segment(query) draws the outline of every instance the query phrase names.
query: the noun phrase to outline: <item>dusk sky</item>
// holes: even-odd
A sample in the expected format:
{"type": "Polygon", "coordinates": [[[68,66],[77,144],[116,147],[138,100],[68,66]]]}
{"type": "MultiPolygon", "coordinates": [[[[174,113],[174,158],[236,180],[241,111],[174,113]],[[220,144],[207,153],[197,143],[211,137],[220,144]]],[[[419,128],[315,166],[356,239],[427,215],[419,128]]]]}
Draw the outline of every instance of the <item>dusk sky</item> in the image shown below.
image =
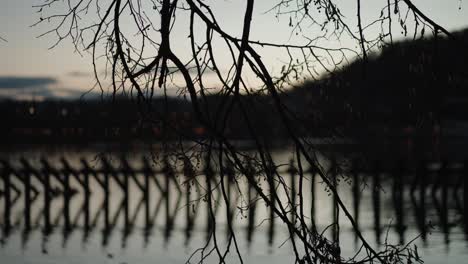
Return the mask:
{"type": "MultiPolygon", "coordinates": [[[[0,41],[0,96],[5,97],[29,98],[35,93],[44,94],[48,97],[75,97],[93,87],[92,67],[90,57],[85,53],[82,57],[75,52],[69,40],[65,40],[62,44],[51,50],[47,49],[55,42],[55,36],[39,38],[36,37],[46,30],[48,26],[36,27],[31,27],[39,18],[32,6],[44,1],[38,0],[2,0],[2,5],[0,9],[0,36],[8,41],[0,41]]],[[[468,26],[468,3],[464,0],[417,0],[413,2],[433,19],[451,31],[459,30],[468,26]]],[[[266,40],[281,43],[290,41],[286,17],[277,21],[272,13],[264,14],[276,1],[266,0],[261,0],[256,3],[256,9],[251,37],[255,40],[266,40]]],[[[242,14],[245,2],[241,0],[223,0],[219,2],[220,7],[216,9],[218,18],[232,34],[239,34],[242,26],[242,14]]],[[[354,6],[356,1],[340,0],[343,11],[354,25],[355,21],[354,6]]],[[[367,10],[368,17],[379,16],[373,11],[377,7],[382,7],[385,1],[363,0],[363,4],[367,10]]],[[[280,68],[281,60],[277,55],[266,50],[263,56],[267,55],[269,66],[275,68],[280,68]]],[[[173,36],[172,42],[179,43],[189,40],[183,34],[179,36],[173,36]]]]}

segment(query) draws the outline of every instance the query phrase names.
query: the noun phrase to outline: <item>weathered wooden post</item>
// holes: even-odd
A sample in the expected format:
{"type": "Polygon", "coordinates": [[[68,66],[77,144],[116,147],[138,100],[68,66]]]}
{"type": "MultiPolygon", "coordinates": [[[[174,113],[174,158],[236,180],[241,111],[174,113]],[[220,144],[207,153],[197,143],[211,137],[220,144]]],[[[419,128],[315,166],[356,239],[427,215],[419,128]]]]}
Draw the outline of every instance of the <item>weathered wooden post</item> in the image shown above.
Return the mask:
{"type": "Polygon", "coordinates": [[[394,176],[393,193],[393,198],[396,216],[396,230],[399,235],[400,239],[400,243],[403,244],[404,242],[404,236],[405,228],[404,219],[405,221],[403,205],[404,199],[404,187],[403,180],[406,170],[405,161],[399,160],[395,168],[393,178],[394,176]]]}
{"type": "Polygon", "coordinates": [[[50,181],[50,173],[44,170],[43,174],[43,178],[44,184],[43,182],[44,188],[44,216],[45,228],[46,232],[50,232],[51,231],[50,214],[51,194],[50,181]]]}
{"type": "Polygon", "coordinates": [[[292,158],[289,162],[289,167],[287,171],[289,175],[290,179],[290,183],[291,193],[290,198],[291,196],[291,215],[290,219],[292,223],[294,223],[296,218],[296,195],[297,197],[296,190],[296,180],[297,170],[294,164],[294,160],[292,158]]]}
{"type": "Polygon", "coordinates": [[[464,216],[464,220],[465,232],[468,236],[468,161],[467,159],[464,163],[463,172],[463,180],[464,178],[463,185],[463,191],[464,197],[463,201],[464,205],[463,208],[464,216]]]}
{"type": "Polygon", "coordinates": [[[377,159],[372,166],[371,171],[372,179],[372,198],[373,202],[374,222],[374,229],[376,237],[376,240],[377,244],[380,244],[381,227],[380,218],[380,196],[381,188],[380,175],[382,171],[380,164],[380,163],[377,159]]]}
{"type": "Polygon", "coordinates": [[[316,192],[316,177],[318,173],[318,169],[316,165],[314,164],[310,164],[310,167],[307,172],[310,174],[311,180],[311,217],[310,215],[311,221],[312,229],[315,233],[317,231],[316,227],[315,216],[316,206],[315,208],[316,192]]]}
{"type": "MultiPolygon", "coordinates": [[[[255,191],[253,186],[250,184],[248,184],[248,196],[249,206],[248,225],[247,240],[249,244],[251,243],[254,230],[255,230],[255,225],[256,201],[256,197],[254,197],[253,192],[255,191]]],[[[252,182],[255,182],[255,170],[252,165],[251,159],[247,159],[246,164],[246,177],[251,179],[252,182]]]]}
{"type": "Polygon", "coordinates": [[[191,234],[193,227],[193,220],[191,214],[191,184],[195,179],[196,174],[192,164],[189,159],[184,159],[183,162],[183,171],[185,183],[185,190],[186,210],[185,214],[186,218],[186,222],[185,235],[186,239],[185,241],[186,245],[187,245],[191,236],[191,234]]]}
{"type": "Polygon", "coordinates": [[[150,224],[150,207],[149,203],[150,199],[150,191],[149,193],[150,187],[150,183],[149,179],[150,175],[145,171],[143,171],[144,179],[144,189],[143,193],[144,197],[145,213],[145,228],[148,228],[150,224]]]}
{"type": "Polygon", "coordinates": [[[109,201],[109,182],[110,178],[114,179],[114,180],[118,185],[121,189],[124,194],[124,197],[119,209],[115,215],[112,222],[112,227],[114,226],[117,219],[120,214],[122,207],[124,211],[124,225],[125,233],[128,229],[129,222],[128,201],[128,180],[127,175],[123,175],[123,180],[119,178],[119,174],[105,157],[102,157],[102,162],[103,170],[105,178],[105,187],[107,195],[107,206],[109,201]]]}
{"type": "Polygon", "coordinates": [[[421,160],[417,169],[417,177],[419,180],[419,210],[418,214],[420,219],[419,220],[419,225],[421,229],[421,234],[423,241],[425,241],[427,232],[426,231],[426,202],[425,204],[426,199],[427,177],[428,177],[427,162],[426,160],[421,160]]]}
{"type": "Polygon", "coordinates": [[[31,210],[31,175],[29,174],[23,174],[25,193],[24,200],[24,208],[25,216],[24,214],[25,224],[25,229],[28,230],[31,228],[31,215],[30,217],[31,210]]]}
{"type": "MultiPolygon", "coordinates": [[[[80,161],[82,165],[82,169],[81,172],[83,176],[84,201],[84,220],[85,232],[89,230],[90,228],[90,198],[91,192],[89,182],[89,178],[92,173],[93,173],[89,167],[85,159],[81,157],[80,161]]],[[[99,180],[98,183],[102,186],[101,182],[99,180]]]]}
{"type": "Polygon", "coordinates": [[[230,228],[233,228],[234,208],[236,202],[236,198],[232,197],[232,187],[235,182],[235,172],[234,167],[231,161],[226,159],[226,163],[225,161],[226,166],[224,170],[227,177],[227,202],[226,200],[227,206],[227,211],[228,223],[230,228]]]}
{"type": "Polygon", "coordinates": [[[50,212],[51,195],[50,182],[50,175],[47,171],[43,171],[42,176],[42,178],[37,171],[33,171],[33,170],[28,161],[23,158],[20,158],[20,161],[23,167],[23,172],[24,170],[25,174],[30,176],[34,173],[35,173],[38,179],[42,182],[44,191],[44,213],[43,211],[44,219],[44,229],[45,233],[49,233],[51,231],[50,212]]]}
{"type": "Polygon", "coordinates": [[[275,228],[275,212],[274,214],[276,203],[276,191],[274,181],[274,177],[276,170],[274,166],[272,161],[269,161],[265,170],[269,187],[270,193],[270,201],[271,199],[270,209],[269,213],[270,223],[268,235],[268,241],[269,245],[272,245],[274,240],[275,228]]]}
{"type": "Polygon", "coordinates": [[[168,240],[172,230],[172,225],[170,209],[170,184],[171,178],[175,178],[175,173],[170,164],[169,165],[168,157],[164,155],[164,167],[162,171],[163,171],[165,178],[165,200],[166,222],[166,226],[164,235],[166,243],[168,240]]]}
{"type": "Polygon", "coordinates": [[[209,157],[206,157],[205,160],[204,170],[205,178],[207,189],[207,194],[206,192],[207,198],[207,225],[206,230],[207,236],[210,236],[212,231],[213,231],[214,225],[214,217],[211,205],[212,201],[212,185],[211,185],[214,175],[214,171],[212,167],[211,162],[209,157]]]}
{"type": "Polygon", "coordinates": [[[85,230],[88,230],[89,228],[90,216],[90,197],[91,193],[89,183],[89,171],[82,171],[83,178],[84,198],[84,220],[85,230]]]}
{"type": "Polygon", "coordinates": [[[70,230],[70,210],[69,205],[71,194],[71,192],[69,184],[69,174],[67,173],[62,173],[62,175],[60,175],[59,171],[55,169],[49,164],[45,158],[41,158],[40,162],[41,162],[43,167],[42,171],[44,175],[46,174],[48,175],[55,176],[56,179],[62,184],[63,188],[63,205],[64,227],[66,231],[70,230]]]}
{"type": "MultiPolygon", "coordinates": [[[[361,197],[360,182],[359,174],[360,170],[358,161],[357,159],[353,159],[351,166],[351,168],[350,173],[353,180],[352,190],[353,196],[353,203],[354,219],[358,228],[359,228],[359,213],[361,197]]],[[[358,238],[357,234],[355,234],[355,242],[357,242],[358,238]]]]}
{"type": "Polygon", "coordinates": [[[450,170],[448,166],[448,162],[444,160],[442,162],[441,160],[441,165],[440,169],[438,173],[438,176],[441,180],[441,187],[442,189],[441,196],[442,201],[441,210],[442,223],[442,227],[445,237],[445,242],[448,243],[449,241],[449,233],[448,212],[448,190],[449,178],[451,175],[450,170]]]}
{"type": "Polygon", "coordinates": [[[331,182],[333,187],[335,191],[332,193],[333,203],[333,207],[332,218],[334,222],[333,229],[332,228],[333,234],[333,239],[336,244],[339,244],[339,234],[340,230],[339,223],[339,207],[336,194],[334,194],[338,192],[337,176],[338,176],[339,166],[335,157],[332,157],[329,172],[331,175],[331,182]]]}
{"type": "MultiPolygon", "coordinates": [[[[129,171],[124,169],[124,170],[122,174],[123,178],[123,182],[122,186],[124,193],[124,225],[125,234],[129,232],[128,231],[131,227],[130,228],[129,213],[129,171]]],[[[128,168],[129,167],[124,157],[120,158],[127,166],[127,170],[128,168]]],[[[115,176],[118,177],[118,175],[115,176]]]]}
{"type": "Polygon", "coordinates": [[[6,164],[2,164],[1,172],[4,184],[4,193],[3,191],[4,199],[4,229],[8,231],[11,227],[10,217],[11,213],[11,183],[10,178],[11,174],[10,173],[7,169],[6,162],[1,162],[6,164]]]}
{"type": "Polygon", "coordinates": [[[63,192],[64,198],[64,214],[65,230],[70,230],[70,205],[69,207],[71,197],[70,180],[70,171],[64,171],[66,172],[62,173],[63,177],[63,182],[64,194],[63,192]]]}
{"type": "Polygon", "coordinates": [[[125,232],[126,234],[130,232],[133,225],[141,207],[141,205],[146,203],[146,188],[143,183],[141,185],[140,180],[136,177],[136,173],[135,171],[130,165],[125,156],[120,157],[121,162],[122,172],[125,178],[126,178],[126,182],[123,184],[126,186],[127,198],[126,204],[127,210],[126,215],[127,213],[127,222],[129,229],[125,232]],[[142,198],[137,206],[133,216],[131,220],[130,220],[128,215],[129,213],[129,178],[133,179],[133,180],[143,194],[143,198],[142,198]]]}
{"type": "Polygon", "coordinates": [[[110,229],[110,221],[109,216],[110,212],[109,207],[110,196],[109,183],[109,175],[110,173],[107,162],[104,157],[102,160],[103,167],[102,170],[104,177],[103,183],[104,195],[104,215],[105,233],[107,233],[110,229]]]}
{"type": "Polygon", "coordinates": [[[142,170],[144,177],[144,190],[145,210],[145,229],[148,230],[151,228],[150,213],[150,182],[149,180],[151,176],[154,176],[154,174],[153,170],[152,170],[148,160],[147,160],[144,156],[142,160],[143,162],[143,170],[142,170]]]}

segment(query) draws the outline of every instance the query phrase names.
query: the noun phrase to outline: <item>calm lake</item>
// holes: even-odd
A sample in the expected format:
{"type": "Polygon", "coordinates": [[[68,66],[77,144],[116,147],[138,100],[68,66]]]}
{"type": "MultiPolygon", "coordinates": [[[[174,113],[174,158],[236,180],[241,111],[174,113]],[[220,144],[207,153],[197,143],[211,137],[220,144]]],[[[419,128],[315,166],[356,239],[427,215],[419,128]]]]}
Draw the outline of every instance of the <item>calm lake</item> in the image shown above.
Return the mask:
{"type": "MultiPolygon", "coordinates": [[[[0,263],[185,263],[195,251],[206,244],[213,224],[210,220],[207,201],[201,196],[206,193],[202,162],[192,161],[195,179],[184,175],[183,161],[173,158],[178,164],[172,178],[162,171],[160,149],[145,147],[107,148],[102,145],[77,148],[10,147],[2,151],[2,178],[0,185],[0,221],[2,230],[0,242],[0,263]],[[46,187],[50,195],[44,195],[46,187]]],[[[468,258],[468,237],[466,215],[463,164],[425,163],[424,178],[417,178],[418,171],[390,162],[392,166],[381,164],[382,170],[360,170],[356,173],[338,177],[341,198],[358,223],[366,240],[377,247],[386,241],[404,244],[413,240],[426,263],[465,263],[468,258]],[[400,187],[394,188],[397,181],[400,187]]],[[[244,263],[290,263],[294,256],[288,238],[288,231],[280,219],[269,220],[270,211],[261,200],[257,201],[253,210],[238,210],[256,195],[241,177],[238,184],[229,184],[229,179],[225,179],[231,201],[229,207],[221,198],[219,190],[214,192],[213,198],[220,202],[213,208],[216,220],[216,239],[221,246],[228,241],[227,222],[232,222],[244,263]]],[[[342,254],[349,257],[361,246],[343,212],[335,216],[333,199],[318,176],[313,178],[309,172],[303,182],[304,209],[310,223],[329,237],[338,231],[342,254]],[[330,226],[335,218],[339,219],[339,231],[330,226]]],[[[278,170],[290,186],[294,186],[297,198],[299,179],[288,172],[291,150],[286,147],[274,150],[273,157],[282,166],[278,170]]],[[[235,263],[239,262],[232,246],[228,259],[235,263]]],[[[218,263],[217,255],[213,254],[206,259],[206,263],[218,263]]],[[[200,251],[193,255],[191,262],[196,264],[200,258],[200,251]]],[[[346,159],[338,158],[340,162],[346,163],[346,159]]]]}

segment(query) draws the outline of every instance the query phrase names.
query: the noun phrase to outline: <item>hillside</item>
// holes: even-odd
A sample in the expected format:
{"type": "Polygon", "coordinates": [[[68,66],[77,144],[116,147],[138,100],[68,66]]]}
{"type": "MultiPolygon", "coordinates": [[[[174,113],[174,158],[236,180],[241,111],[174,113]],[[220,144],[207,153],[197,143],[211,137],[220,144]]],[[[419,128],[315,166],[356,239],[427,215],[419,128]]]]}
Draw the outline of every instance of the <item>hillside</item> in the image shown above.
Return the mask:
{"type": "Polygon", "coordinates": [[[395,122],[408,125],[416,125],[422,122],[436,122],[445,118],[462,118],[464,109],[458,103],[468,101],[468,51],[462,47],[468,48],[468,29],[455,33],[458,43],[443,37],[399,42],[385,48],[380,53],[370,54],[368,62],[355,61],[340,71],[317,82],[309,82],[304,85],[293,90],[289,95],[290,101],[295,102],[297,113],[301,112],[311,114],[311,111],[318,113],[325,118],[329,117],[344,120],[351,118],[355,122],[395,122]],[[307,98],[307,102],[300,107],[296,105],[307,98]]]}

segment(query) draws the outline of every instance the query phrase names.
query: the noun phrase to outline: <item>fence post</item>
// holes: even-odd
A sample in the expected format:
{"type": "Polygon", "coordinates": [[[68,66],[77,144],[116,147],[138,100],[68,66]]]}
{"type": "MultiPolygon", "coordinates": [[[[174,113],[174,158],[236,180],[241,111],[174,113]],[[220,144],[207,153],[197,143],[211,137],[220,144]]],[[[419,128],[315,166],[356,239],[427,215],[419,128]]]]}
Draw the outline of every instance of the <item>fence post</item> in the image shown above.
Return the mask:
{"type": "MultiPolygon", "coordinates": [[[[332,231],[333,231],[333,239],[336,244],[339,244],[339,234],[340,230],[339,223],[339,207],[337,199],[337,197],[334,192],[332,195],[333,199],[333,210],[332,215],[334,223],[332,231]]],[[[338,192],[337,176],[338,176],[339,166],[335,157],[332,157],[331,162],[329,173],[331,173],[331,179],[333,187],[335,190],[335,192],[338,192]]]]}
{"type": "Polygon", "coordinates": [[[276,192],[274,183],[274,179],[276,168],[275,169],[273,163],[274,162],[270,161],[269,162],[266,169],[266,174],[270,192],[270,198],[271,202],[270,211],[270,223],[268,235],[268,242],[270,246],[273,244],[275,229],[275,217],[274,219],[275,214],[274,212],[276,204],[276,192]]]}
{"type": "Polygon", "coordinates": [[[103,165],[103,171],[104,177],[103,186],[105,198],[104,196],[104,210],[105,216],[104,214],[105,228],[105,234],[110,231],[109,206],[109,197],[110,193],[109,188],[109,173],[111,173],[107,170],[110,169],[105,165],[108,165],[105,159],[104,158],[102,159],[103,165]]]}
{"type": "Polygon", "coordinates": [[[146,158],[143,158],[143,165],[144,185],[144,193],[145,213],[145,229],[149,231],[150,225],[150,202],[149,184],[150,186],[149,178],[151,173],[150,169],[148,162],[146,158]]]}
{"type": "MultiPolygon", "coordinates": [[[[253,198],[254,187],[250,184],[248,184],[248,191],[249,209],[248,222],[248,226],[247,239],[250,246],[250,242],[251,243],[254,230],[255,230],[255,221],[256,201],[257,197],[253,198]]],[[[254,180],[255,174],[255,170],[252,165],[251,159],[247,159],[246,170],[246,177],[251,178],[253,182],[254,180]]]]}
{"type": "Polygon", "coordinates": [[[463,209],[464,213],[464,220],[465,232],[468,236],[468,161],[467,159],[464,163],[463,179],[464,179],[463,187],[464,199],[464,205],[463,209]]]}
{"type": "Polygon", "coordinates": [[[403,244],[404,242],[404,234],[405,230],[404,219],[404,211],[403,207],[404,197],[404,187],[403,180],[406,168],[405,161],[399,160],[395,167],[394,174],[393,194],[393,198],[396,216],[396,228],[400,238],[400,243],[403,244]]]}
{"type": "Polygon", "coordinates": [[[419,180],[420,189],[419,192],[419,212],[418,214],[420,219],[419,221],[419,225],[422,230],[421,229],[422,234],[421,235],[424,242],[426,241],[426,222],[425,224],[426,218],[426,202],[425,204],[426,197],[427,179],[428,175],[427,166],[427,161],[425,160],[421,160],[418,167],[417,172],[417,177],[419,180]]]}
{"type": "Polygon", "coordinates": [[[191,183],[193,179],[194,181],[195,176],[195,172],[193,166],[190,161],[189,159],[184,159],[183,170],[184,177],[185,183],[186,209],[186,227],[185,232],[186,240],[185,242],[187,246],[189,240],[191,236],[191,232],[193,227],[193,222],[190,211],[191,207],[190,201],[191,202],[190,196],[191,198],[191,183]]]}
{"type": "Polygon", "coordinates": [[[441,208],[442,224],[442,228],[445,235],[445,242],[449,244],[449,236],[448,215],[448,179],[450,176],[450,170],[448,166],[448,162],[444,160],[441,163],[441,167],[439,171],[439,175],[438,175],[441,180],[442,188],[442,204],[441,208]]]}
{"type": "Polygon", "coordinates": [[[11,227],[10,217],[11,213],[11,191],[10,172],[6,169],[6,164],[2,164],[2,170],[1,172],[4,184],[4,230],[9,231],[11,227]]]}
{"type": "MultiPolygon", "coordinates": [[[[65,230],[69,231],[70,229],[70,209],[69,205],[71,197],[71,191],[69,182],[70,180],[70,172],[68,171],[64,171],[62,172],[63,178],[63,182],[64,194],[63,192],[64,198],[64,216],[65,226],[65,230]]],[[[59,175],[56,176],[59,177],[59,175]]]]}
{"type": "Polygon", "coordinates": [[[85,209],[84,214],[85,230],[88,230],[89,228],[90,212],[90,197],[91,193],[89,183],[89,172],[84,172],[83,170],[83,174],[84,192],[84,207],[85,209]]]}
{"type": "Polygon", "coordinates": [[[372,166],[371,172],[373,181],[372,182],[372,198],[373,202],[374,222],[374,227],[376,236],[376,240],[377,244],[380,244],[381,227],[380,220],[380,197],[381,185],[380,178],[381,168],[380,164],[378,160],[376,160],[372,166]]]}
{"type": "MultiPolygon", "coordinates": [[[[123,180],[124,200],[124,231],[125,229],[124,233],[127,234],[130,228],[129,213],[129,174],[124,171],[123,174],[120,174],[123,176],[123,180]]],[[[122,157],[121,161],[124,161],[124,164],[127,164],[125,159],[126,158],[122,157]]],[[[115,176],[118,177],[118,175],[115,176]]]]}
{"type": "MultiPolygon", "coordinates": [[[[226,159],[225,164],[226,164],[225,171],[227,178],[227,208],[227,214],[229,227],[232,228],[233,226],[234,211],[233,207],[233,203],[234,201],[234,206],[235,208],[236,199],[232,197],[232,185],[234,184],[235,180],[235,172],[234,167],[231,161],[226,159]]],[[[228,228],[228,235],[229,233],[230,232],[228,228]]]]}
{"type": "Polygon", "coordinates": [[[294,223],[296,218],[296,180],[297,170],[295,166],[294,165],[294,161],[292,158],[289,163],[289,167],[287,171],[290,177],[291,198],[291,222],[294,223]]]}
{"type": "Polygon", "coordinates": [[[166,226],[164,235],[166,243],[169,238],[170,234],[172,230],[172,224],[170,212],[170,181],[172,177],[175,177],[175,173],[170,166],[167,156],[164,156],[164,167],[162,171],[163,171],[165,178],[165,200],[166,222],[166,226]]]}
{"type": "MultiPolygon", "coordinates": [[[[353,202],[354,218],[357,226],[359,227],[359,214],[361,195],[360,191],[359,166],[357,159],[353,159],[351,166],[351,170],[350,172],[353,179],[352,194],[353,192],[353,202]]],[[[357,234],[355,234],[355,242],[357,242],[358,238],[357,234]]]]}
{"type": "Polygon", "coordinates": [[[318,172],[318,169],[316,165],[314,164],[309,165],[311,166],[308,170],[309,173],[311,177],[311,223],[313,231],[315,232],[317,231],[316,227],[315,218],[315,209],[316,182],[316,176],[318,172]]]}
{"type": "Polygon", "coordinates": [[[211,163],[210,159],[207,157],[205,159],[204,171],[206,184],[207,184],[207,215],[207,235],[209,236],[213,230],[214,226],[214,220],[213,220],[215,216],[213,210],[211,206],[212,198],[212,187],[211,183],[214,176],[214,172],[211,163]]]}

